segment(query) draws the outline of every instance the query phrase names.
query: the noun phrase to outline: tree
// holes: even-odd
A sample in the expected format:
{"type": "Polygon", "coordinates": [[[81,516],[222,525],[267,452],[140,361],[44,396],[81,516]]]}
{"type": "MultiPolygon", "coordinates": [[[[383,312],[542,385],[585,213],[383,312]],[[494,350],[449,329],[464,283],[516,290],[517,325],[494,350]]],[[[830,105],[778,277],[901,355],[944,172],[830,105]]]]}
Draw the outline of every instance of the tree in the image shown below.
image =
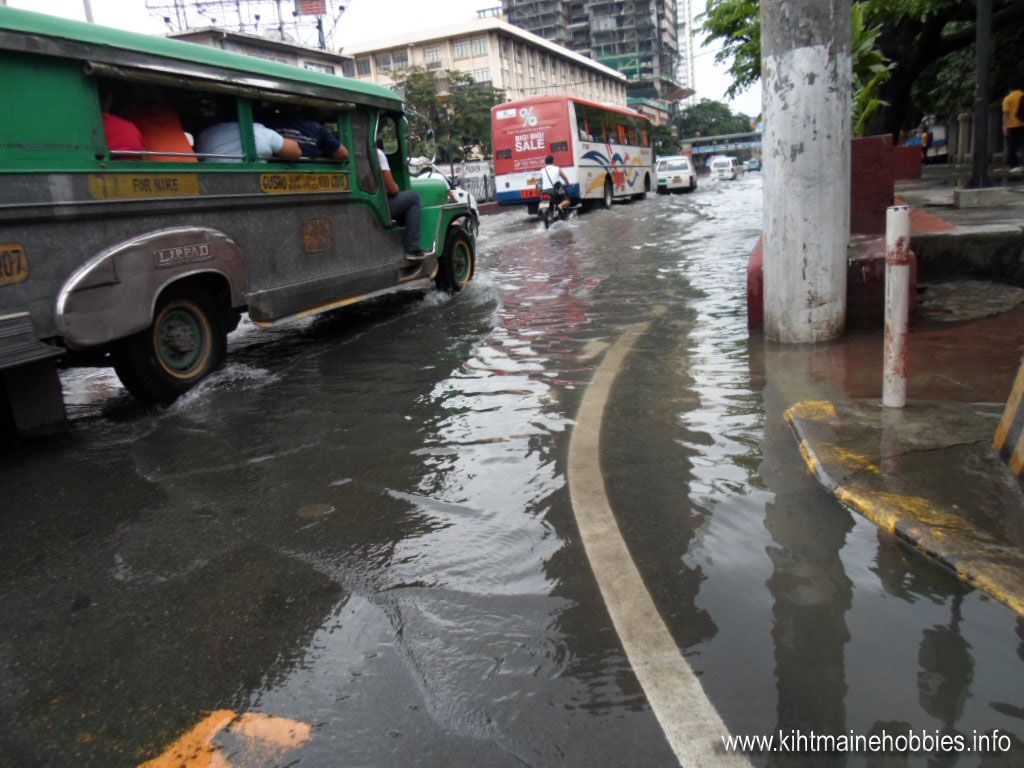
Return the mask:
{"type": "Polygon", "coordinates": [[[485,157],[491,153],[490,109],[495,105],[504,102],[504,92],[489,85],[479,84],[468,74],[456,71],[442,72],[436,75],[420,67],[411,67],[402,71],[394,87],[404,94],[409,115],[410,152],[414,156],[436,154],[439,160],[447,162],[464,158],[478,148],[485,157]],[[433,132],[434,146],[428,141],[428,132],[433,132]]]}
{"type": "MultiPolygon", "coordinates": [[[[895,133],[917,124],[928,103],[914,97],[914,87],[920,77],[928,75],[937,86],[944,81],[954,85],[959,109],[970,105],[963,102],[967,91],[973,96],[973,74],[963,77],[962,59],[952,55],[971,46],[974,40],[975,0],[865,0],[859,4],[863,15],[859,30],[855,19],[853,48],[856,97],[870,112],[867,119],[861,121],[863,130],[895,133]],[[884,75],[879,66],[889,67],[884,75]],[[946,67],[954,70],[945,74],[946,67]]],[[[733,81],[726,95],[732,96],[758,81],[760,74],[761,38],[758,0],[710,0],[702,17],[705,45],[716,41],[722,44],[715,61],[728,64],[733,81]]],[[[1010,87],[998,74],[1019,65],[1021,29],[1024,24],[1024,0],[993,0],[993,28],[996,41],[993,92],[998,93],[1010,87]]]]}
{"type": "Polygon", "coordinates": [[[750,118],[741,114],[734,114],[726,104],[708,99],[703,99],[696,104],[684,108],[675,119],[680,136],[688,138],[698,135],[707,136],[741,133],[748,133],[752,131],[750,118]]]}
{"type": "Polygon", "coordinates": [[[681,146],[678,138],[675,133],[669,125],[662,125],[656,124],[651,126],[650,137],[656,154],[661,156],[676,154],[680,151],[681,146]]]}

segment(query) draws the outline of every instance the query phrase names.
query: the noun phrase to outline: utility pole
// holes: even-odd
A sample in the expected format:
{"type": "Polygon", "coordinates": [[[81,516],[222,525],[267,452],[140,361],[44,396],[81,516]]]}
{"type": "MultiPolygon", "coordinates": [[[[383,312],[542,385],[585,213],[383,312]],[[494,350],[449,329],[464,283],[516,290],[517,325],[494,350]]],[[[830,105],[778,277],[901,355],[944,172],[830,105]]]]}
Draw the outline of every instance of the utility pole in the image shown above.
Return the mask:
{"type": "Polygon", "coordinates": [[[988,150],[990,83],[990,63],[992,43],[992,0],[976,0],[976,96],[974,105],[973,152],[972,176],[968,186],[972,188],[981,188],[990,186],[988,175],[988,150]]]}
{"type": "Polygon", "coordinates": [[[764,289],[765,334],[768,339],[788,343],[823,341],[841,335],[845,329],[847,261],[850,210],[851,66],[851,16],[849,0],[761,0],[761,10],[764,123],[763,145],[764,289]]]}

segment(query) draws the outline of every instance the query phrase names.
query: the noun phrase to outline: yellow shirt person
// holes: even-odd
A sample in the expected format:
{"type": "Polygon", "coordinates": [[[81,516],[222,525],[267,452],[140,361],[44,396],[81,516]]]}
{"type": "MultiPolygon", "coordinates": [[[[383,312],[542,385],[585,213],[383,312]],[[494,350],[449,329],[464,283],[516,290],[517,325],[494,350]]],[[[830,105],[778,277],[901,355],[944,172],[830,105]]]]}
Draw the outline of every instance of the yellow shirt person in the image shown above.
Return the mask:
{"type": "Polygon", "coordinates": [[[1021,102],[1024,97],[1024,90],[1017,88],[1009,93],[1003,100],[1002,104],[1003,120],[1003,131],[1006,141],[1006,159],[1011,173],[1020,173],[1024,171],[1021,165],[1021,153],[1024,148],[1024,120],[1019,116],[1024,114],[1021,109],[1021,102]]]}

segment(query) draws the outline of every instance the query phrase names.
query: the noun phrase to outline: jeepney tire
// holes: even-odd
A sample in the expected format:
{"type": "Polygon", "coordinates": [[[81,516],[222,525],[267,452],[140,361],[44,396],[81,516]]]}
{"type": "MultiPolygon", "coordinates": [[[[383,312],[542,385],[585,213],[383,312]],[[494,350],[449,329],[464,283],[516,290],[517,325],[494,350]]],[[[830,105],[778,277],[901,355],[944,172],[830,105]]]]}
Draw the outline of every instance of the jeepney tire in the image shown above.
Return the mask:
{"type": "Polygon", "coordinates": [[[613,203],[613,188],[610,180],[606,180],[604,186],[602,199],[601,201],[601,205],[603,209],[607,210],[611,208],[613,203]]]}
{"type": "Polygon", "coordinates": [[[225,358],[227,333],[224,310],[210,291],[198,286],[171,287],[160,297],[150,327],[127,338],[115,360],[115,372],[128,391],[142,403],[168,405],[221,366],[225,358]],[[178,331],[180,341],[189,346],[179,349],[168,349],[166,344],[167,334],[178,331]],[[174,360],[176,352],[182,359],[174,360]]]}
{"type": "Polygon", "coordinates": [[[459,292],[469,283],[473,276],[475,268],[475,246],[472,238],[461,228],[456,227],[449,230],[442,255],[439,261],[439,267],[436,282],[439,289],[452,294],[459,292]]]}

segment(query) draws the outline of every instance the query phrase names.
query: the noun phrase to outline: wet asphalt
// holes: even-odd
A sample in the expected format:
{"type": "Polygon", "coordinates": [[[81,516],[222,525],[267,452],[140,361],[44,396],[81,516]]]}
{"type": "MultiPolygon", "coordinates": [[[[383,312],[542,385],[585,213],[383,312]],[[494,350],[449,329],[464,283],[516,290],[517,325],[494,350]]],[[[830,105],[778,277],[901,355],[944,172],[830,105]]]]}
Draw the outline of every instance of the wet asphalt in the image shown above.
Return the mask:
{"type": "Polygon", "coordinates": [[[517,210],[483,219],[475,281],[461,296],[407,293],[264,332],[245,322],[231,338],[228,366],[169,409],[138,408],[106,369],[71,371],[63,377],[73,426],[69,435],[4,452],[0,530],[0,766],[133,766],[153,757],[214,709],[267,713],[313,724],[310,741],[273,764],[303,766],[676,766],[608,618],[575,526],[565,478],[568,439],[583,392],[606,347],[630,324],[653,319],[616,383],[602,429],[602,473],[623,536],[672,635],[732,733],[916,731],[1009,734],[1010,753],[931,756],[758,754],[753,764],[773,766],[1024,766],[1024,620],[839,506],[807,473],[782,414],[796,399],[845,395],[827,366],[747,338],[745,264],[761,229],[760,175],[748,174],[735,183],[703,183],[694,195],[655,196],[544,228],[517,210]]]}

